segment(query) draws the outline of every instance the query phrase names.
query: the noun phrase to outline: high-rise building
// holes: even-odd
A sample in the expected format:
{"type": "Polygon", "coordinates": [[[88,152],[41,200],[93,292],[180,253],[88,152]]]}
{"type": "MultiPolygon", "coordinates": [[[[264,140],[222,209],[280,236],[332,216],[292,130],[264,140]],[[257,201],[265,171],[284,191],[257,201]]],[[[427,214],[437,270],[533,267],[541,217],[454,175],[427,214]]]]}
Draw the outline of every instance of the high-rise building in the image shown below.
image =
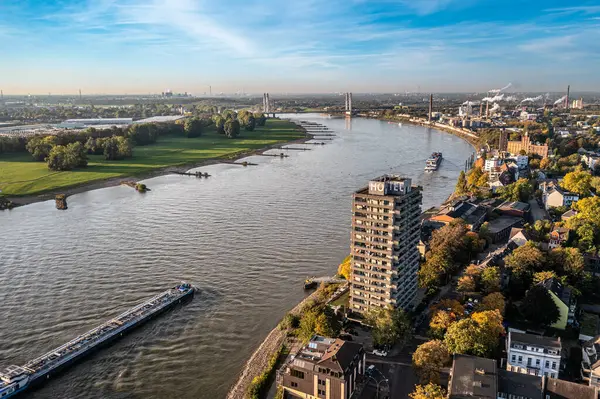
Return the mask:
{"type": "Polygon", "coordinates": [[[351,253],[352,257],[351,270],[350,306],[352,311],[362,313],[374,307],[406,307],[413,301],[417,288],[417,274],[420,256],[417,246],[420,238],[420,220],[422,196],[421,187],[411,185],[411,179],[393,175],[384,175],[369,182],[369,186],[359,190],[353,194],[353,208],[351,253]]]}

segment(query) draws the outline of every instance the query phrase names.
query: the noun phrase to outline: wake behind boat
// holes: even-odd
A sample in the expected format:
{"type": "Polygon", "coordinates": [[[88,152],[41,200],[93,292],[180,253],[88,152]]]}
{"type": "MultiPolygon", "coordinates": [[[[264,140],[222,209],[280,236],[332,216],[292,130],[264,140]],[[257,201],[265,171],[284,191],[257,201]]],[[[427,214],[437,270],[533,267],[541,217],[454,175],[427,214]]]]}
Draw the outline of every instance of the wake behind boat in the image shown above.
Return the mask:
{"type": "Polygon", "coordinates": [[[441,152],[435,152],[433,153],[432,153],[431,157],[426,160],[426,163],[425,172],[433,172],[437,170],[442,161],[443,157],[441,152]]]}
{"type": "Polygon", "coordinates": [[[1,399],[7,399],[25,390],[35,383],[43,381],[64,367],[88,354],[97,348],[121,336],[127,331],[143,323],[153,317],[188,298],[192,297],[195,291],[195,287],[188,283],[182,283],[153,297],[116,317],[33,360],[22,366],[12,365],[0,372],[0,395],[1,399]]]}

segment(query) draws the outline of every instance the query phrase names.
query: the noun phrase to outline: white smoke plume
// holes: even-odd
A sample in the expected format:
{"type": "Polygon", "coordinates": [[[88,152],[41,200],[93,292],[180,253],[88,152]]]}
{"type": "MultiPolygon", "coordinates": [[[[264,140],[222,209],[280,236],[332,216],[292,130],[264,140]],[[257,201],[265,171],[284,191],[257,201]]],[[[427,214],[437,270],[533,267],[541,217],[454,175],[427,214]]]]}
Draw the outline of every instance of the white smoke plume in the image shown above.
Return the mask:
{"type": "Polygon", "coordinates": [[[557,105],[564,102],[566,100],[567,96],[566,95],[562,97],[553,103],[555,104],[553,105],[557,105]]]}
{"type": "Polygon", "coordinates": [[[538,96],[530,98],[526,98],[521,101],[521,103],[528,102],[535,102],[543,99],[545,97],[541,95],[538,96]]]}
{"type": "Polygon", "coordinates": [[[490,93],[500,93],[505,90],[511,87],[512,85],[512,83],[509,83],[509,84],[502,88],[498,89],[494,89],[487,91],[490,93]]]}
{"type": "Polygon", "coordinates": [[[481,100],[483,102],[495,102],[502,101],[504,98],[504,94],[500,94],[493,97],[486,97],[481,100]]]}
{"type": "Polygon", "coordinates": [[[461,105],[471,105],[469,106],[479,105],[479,101],[466,101],[461,105]]]}
{"type": "Polygon", "coordinates": [[[513,102],[517,100],[518,99],[514,96],[508,96],[504,98],[504,101],[511,102],[513,102]]]}
{"type": "Polygon", "coordinates": [[[492,108],[491,108],[489,112],[492,113],[496,112],[496,111],[500,110],[500,105],[496,103],[495,102],[492,108]]]}

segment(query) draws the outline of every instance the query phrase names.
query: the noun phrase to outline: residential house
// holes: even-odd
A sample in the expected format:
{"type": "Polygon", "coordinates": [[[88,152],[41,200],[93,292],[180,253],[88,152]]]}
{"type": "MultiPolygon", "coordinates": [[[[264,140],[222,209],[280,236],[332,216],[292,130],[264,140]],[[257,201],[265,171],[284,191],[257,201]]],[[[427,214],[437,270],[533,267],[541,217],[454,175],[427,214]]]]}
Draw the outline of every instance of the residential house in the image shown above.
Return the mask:
{"type": "Polygon", "coordinates": [[[577,211],[570,209],[561,216],[561,220],[566,222],[567,221],[573,217],[577,215],[577,211]]]}
{"type": "Polygon", "coordinates": [[[489,227],[488,234],[494,244],[508,241],[511,231],[515,227],[523,227],[523,220],[521,217],[509,216],[500,216],[499,218],[493,219],[488,222],[489,227]]]}
{"type": "Polygon", "coordinates": [[[569,238],[570,230],[565,227],[554,227],[552,231],[549,234],[549,248],[552,249],[563,246],[567,242],[569,238]]]}
{"type": "Polygon", "coordinates": [[[456,200],[444,208],[437,214],[432,217],[430,221],[443,223],[447,225],[459,218],[465,221],[467,228],[473,231],[477,231],[484,222],[487,215],[487,210],[483,207],[477,205],[467,201],[456,200]]]}
{"type": "Polygon", "coordinates": [[[567,287],[562,284],[556,278],[550,278],[537,284],[544,287],[547,289],[556,305],[559,310],[560,316],[557,322],[551,325],[551,327],[563,330],[565,329],[567,325],[571,325],[576,321],[575,314],[577,306],[577,302],[570,288],[567,287]]]}
{"type": "Polygon", "coordinates": [[[564,206],[569,207],[575,202],[579,201],[579,197],[576,193],[571,193],[561,188],[556,181],[547,181],[540,184],[540,188],[542,191],[542,197],[544,205],[547,210],[553,207],[559,207],[564,206]]]}
{"type": "Polygon", "coordinates": [[[284,392],[284,397],[291,399],[317,399],[321,398],[338,399],[347,399],[351,397],[356,389],[357,381],[365,372],[365,353],[361,344],[335,339],[322,337],[317,335],[312,337],[308,344],[300,349],[290,362],[284,365],[278,374],[277,379],[284,392]]]}
{"type": "Polygon", "coordinates": [[[509,242],[513,242],[514,243],[519,247],[520,247],[526,244],[530,239],[529,235],[525,229],[523,228],[512,228],[509,237],[509,242]]]}
{"type": "Polygon", "coordinates": [[[529,157],[526,155],[517,155],[515,158],[516,164],[519,169],[525,169],[528,167],[528,163],[529,157]]]}
{"type": "Polygon", "coordinates": [[[557,378],[559,373],[560,368],[562,344],[560,338],[547,337],[518,332],[514,331],[510,331],[507,337],[507,370],[525,374],[557,378]]]}
{"type": "MultiPolygon", "coordinates": [[[[595,336],[582,344],[582,345],[581,379],[591,386],[600,387],[600,334],[595,336]]],[[[599,316],[595,315],[596,319],[599,316]]]]}
{"type": "Polygon", "coordinates": [[[502,160],[497,157],[492,157],[494,158],[487,159],[485,160],[483,169],[485,172],[489,172],[495,168],[500,167],[502,163],[502,160]]]}

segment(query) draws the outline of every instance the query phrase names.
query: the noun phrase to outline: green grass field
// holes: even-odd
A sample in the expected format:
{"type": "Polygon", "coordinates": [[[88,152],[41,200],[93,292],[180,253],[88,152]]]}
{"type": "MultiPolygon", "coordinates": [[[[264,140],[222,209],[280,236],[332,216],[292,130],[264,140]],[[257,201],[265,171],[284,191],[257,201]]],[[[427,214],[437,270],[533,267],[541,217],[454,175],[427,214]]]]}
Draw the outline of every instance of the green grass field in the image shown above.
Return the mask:
{"type": "Polygon", "coordinates": [[[118,177],[142,175],[156,169],[171,166],[198,163],[209,159],[234,157],[238,153],[259,149],[275,144],[303,138],[305,134],[297,129],[296,125],[289,122],[277,120],[268,120],[265,127],[259,127],[253,132],[242,131],[237,139],[229,139],[210,128],[200,138],[170,137],[160,137],[156,144],[134,148],[134,157],[121,161],[106,161],[103,156],[89,156],[88,168],[63,172],[54,172],[48,169],[45,162],[34,162],[29,154],[0,154],[0,189],[3,195],[12,196],[21,196],[37,194],[75,186],[95,181],[118,177]]]}

